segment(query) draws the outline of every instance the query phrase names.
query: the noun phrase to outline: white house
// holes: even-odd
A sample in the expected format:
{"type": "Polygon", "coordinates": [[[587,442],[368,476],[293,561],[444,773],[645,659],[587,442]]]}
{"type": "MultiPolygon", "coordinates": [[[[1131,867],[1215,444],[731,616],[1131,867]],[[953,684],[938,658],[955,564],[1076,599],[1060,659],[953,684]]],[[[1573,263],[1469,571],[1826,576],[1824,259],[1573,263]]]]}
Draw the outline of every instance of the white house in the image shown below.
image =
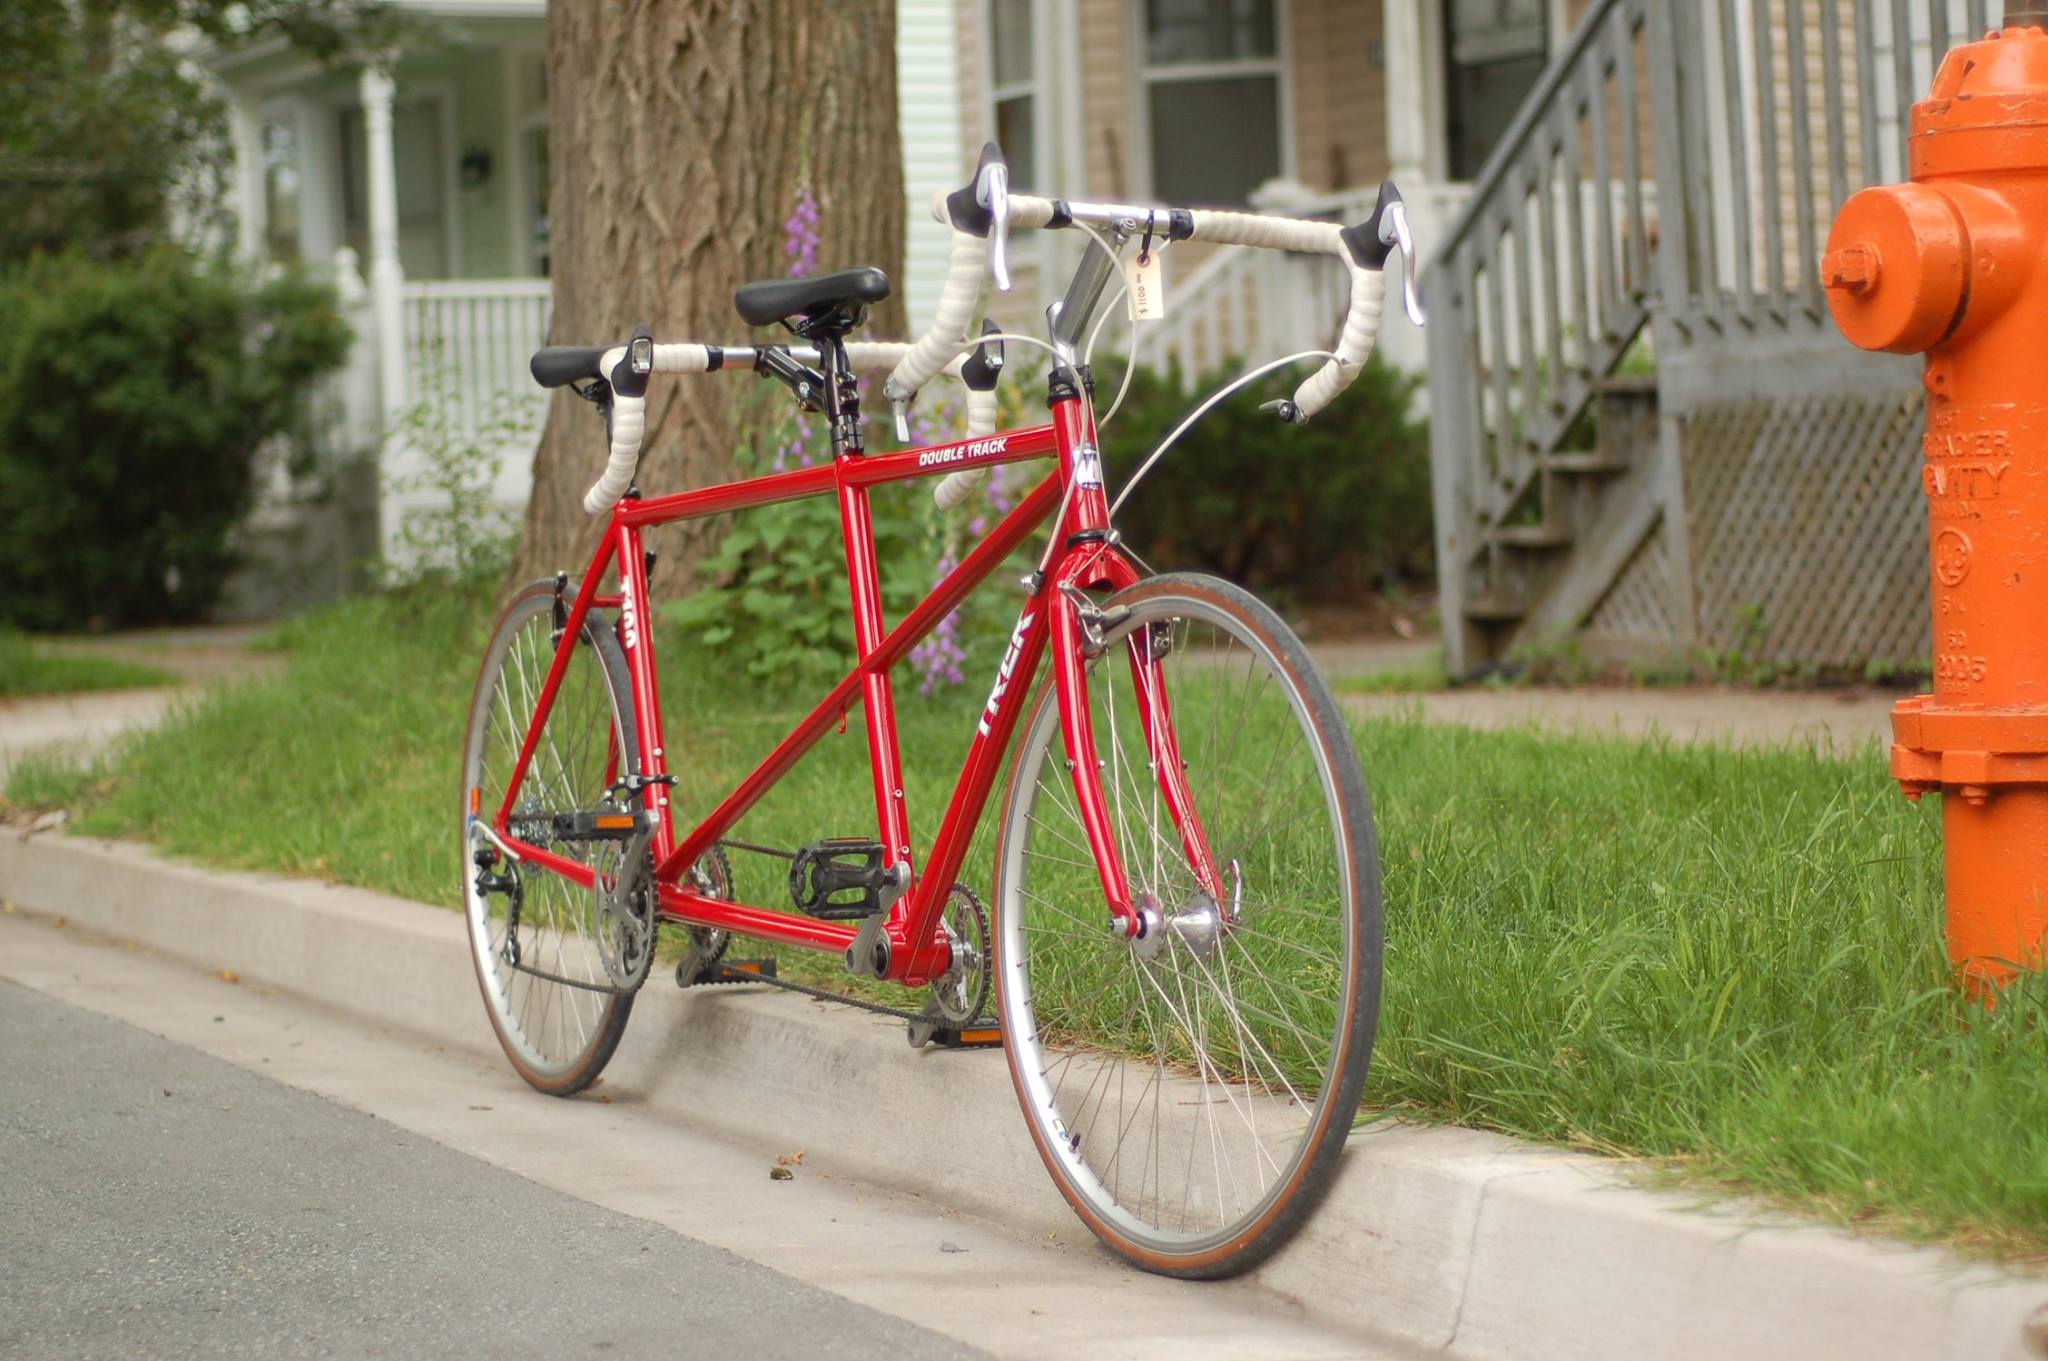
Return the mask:
{"type": "MultiPolygon", "coordinates": [[[[961,184],[983,139],[1000,136],[1024,187],[1069,197],[1272,204],[1360,219],[1389,174],[1407,191],[1422,244],[1450,213],[1586,0],[898,0],[898,61],[909,229],[904,289],[914,323],[931,314],[947,243],[925,208],[934,192],[961,184]]],[[[549,234],[545,0],[395,0],[441,36],[409,45],[385,70],[328,71],[277,41],[205,56],[233,109],[239,247],[249,259],[298,260],[332,273],[356,315],[359,345],[339,400],[340,445],[379,445],[381,538],[391,545],[414,500],[409,451],[383,433],[429,397],[458,434],[488,429],[505,417],[519,433],[503,440],[494,495],[509,510],[523,505],[542,400],[526,376],[525,358],[547,335],[549,234]]],[[[1341,312],[1340,282],[1316,264],[1252,251],[1203,256],[1192,247],[1169,261],[1169,317],[1144,339],[1144,358],[1177,357],[1188,371],[1319,342],[1341,312]]],[[[1060,286],[1067,241],[1046,240],[1025,248],[1021,287],[999,309],[1008,322],[1025,325],[1060,286]]],[[[1383,344],[1397,359],[1420,367],[1418,339],[1393,320],[1383,344]]]]}

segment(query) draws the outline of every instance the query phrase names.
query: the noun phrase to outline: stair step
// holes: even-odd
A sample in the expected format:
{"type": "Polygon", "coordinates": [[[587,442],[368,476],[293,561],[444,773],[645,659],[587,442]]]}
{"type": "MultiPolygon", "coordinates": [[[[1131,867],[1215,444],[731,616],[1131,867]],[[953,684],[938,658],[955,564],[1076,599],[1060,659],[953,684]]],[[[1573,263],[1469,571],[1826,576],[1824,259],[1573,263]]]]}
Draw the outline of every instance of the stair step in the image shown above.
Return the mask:
{"type": "Polygon", "coordinates": [[[1489,542],[1506,547],[1533,549],[1546,549],[1566,547],[1574,542],[1573,535],[1556,526],[1546,524],[1498,526],[1488,529],[1486,537],[1489,542]]]}
{"type": "Polygon", "coordinates": [[[1527,612],[1526,606],[1520,601],[1497,596],[1480,596],[1469,599],[1463,603],[1462,612],[1466,618],[1481,622],[1510,622],[1522,618],[1527,612]]]}
{"type": "Polygon", "coordinates": [[[1541,455],[1538,461],[1541,469],[1547,472],[1581,475],[1613,475],[1627,472],[1632,465],[1601,451],[1561,451],[1541,455]]]}
{"type": "Polygon", "coordinates": [[[1628,395],[1655,394],[1657,387],[1657,378],[1654,372],[1642,373],[1610,373],[1595,380],[1593,386],[1597,392],[1605,394],[1628,395]]]}

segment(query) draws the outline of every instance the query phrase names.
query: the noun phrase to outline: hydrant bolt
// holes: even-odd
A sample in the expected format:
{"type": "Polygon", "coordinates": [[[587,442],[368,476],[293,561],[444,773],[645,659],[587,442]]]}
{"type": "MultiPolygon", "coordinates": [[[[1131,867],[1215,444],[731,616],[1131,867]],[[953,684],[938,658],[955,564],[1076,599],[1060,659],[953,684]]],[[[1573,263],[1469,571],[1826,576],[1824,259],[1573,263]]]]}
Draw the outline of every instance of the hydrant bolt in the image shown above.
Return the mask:
{"type": "Polygon", "coordinates": [[[1827,253],[1821,261],[1821,273],[1824,286],[1830,289],[1843,289],[1858,296],[1877,283],[1879,259],[1874,248],[1864,243],[1857,243],[1827,253]]]}

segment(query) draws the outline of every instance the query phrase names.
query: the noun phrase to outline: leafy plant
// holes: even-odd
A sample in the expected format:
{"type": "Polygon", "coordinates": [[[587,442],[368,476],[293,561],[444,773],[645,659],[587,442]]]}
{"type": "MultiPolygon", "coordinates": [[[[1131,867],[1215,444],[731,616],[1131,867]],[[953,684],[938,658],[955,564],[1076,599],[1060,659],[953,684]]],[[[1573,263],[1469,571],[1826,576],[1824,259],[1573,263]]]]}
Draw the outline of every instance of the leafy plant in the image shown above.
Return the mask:
{"type": "Polygon", "coordinates": [[[453,374],[437,341],[427,347],[420,367],[422,398],[402,416],[386,447],[387,466],[410,455],[412,468],[390,479],[390,490],[402,497],[426,497],[425,504],[411,506],[392,539],[396,550],[383,564],[386,581],[394,585],[414,584],[439,578],[476,584],[501,579],[509,565],[517,528],[511,515],[493,501],[493,484],[507,446],[529,439],[533,428],[531,396],[500,388],[485,396],[474,428],[462,422],[453,374]]]}
{"type": "Polygon", "coordinates": [[[0,276],[0,541],[7,544],[9,587],[0,597],[0,618],[31,630],[128,625],[192,618],[212,604],[234,560],[229,537],[251,503],[255,457],[273,439],[306,442],[315,381],[343,362],[349,337],[330,290],[289,275],[259,284],[164,248],[127,263],[99,263],[78,255],[39,257],[0,276]]]}
{"type": "MultiPolygon", "coordinates": [[[[660,609],[660,616],[688,648],[717,659],[723,667],[776,689],[819,687],[834,682],[853,665],[845,559],[837,503],[823,496],[742,512],[699,571],[708,584],[660,609]]],[[[916,605],[937,578],[957,562],[962,546],[985,527],[990,501],[980,500],[973,511],[944,514],[932,503],[929,480],[872,489],[870,507],[885,621],[894,624],[916,605]]],[[[968,659],[999,650],[1008,619],[997,619],[1008,604],[983,591],[969,599],[911,658],[924,693],[965,682],[968,659]]],[[[810,465],[830,456],[823,424],[807,425],[784,406],[779,391],[762,390],[741,428],[754,433],[738,450],[739,473],[750,476],[810,465]]],[[[939,407],[913,423],[914,445],[952,437],[950,413],[939,407]]],[[[871,448],[889,448],[894,442],[878,425],[870,434],[871,448]]]]}

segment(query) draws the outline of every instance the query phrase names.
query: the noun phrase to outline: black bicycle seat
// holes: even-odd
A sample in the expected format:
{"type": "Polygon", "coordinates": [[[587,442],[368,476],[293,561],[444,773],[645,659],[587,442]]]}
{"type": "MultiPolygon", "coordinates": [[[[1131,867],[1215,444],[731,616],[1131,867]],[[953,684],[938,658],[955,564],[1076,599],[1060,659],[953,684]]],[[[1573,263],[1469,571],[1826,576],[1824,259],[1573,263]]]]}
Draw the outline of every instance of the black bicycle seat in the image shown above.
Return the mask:
{"type": "Polygon", "coordinates": [[[884,271],[869,266],[815,277],[766,280],[748,283],[738,288],[733,302],[743,321],[756,326],[785,321],[801,333],[836,316],[848,330],[859,322],[867,305],[885,300],[891,295],[891,284],[884,271]]]}

